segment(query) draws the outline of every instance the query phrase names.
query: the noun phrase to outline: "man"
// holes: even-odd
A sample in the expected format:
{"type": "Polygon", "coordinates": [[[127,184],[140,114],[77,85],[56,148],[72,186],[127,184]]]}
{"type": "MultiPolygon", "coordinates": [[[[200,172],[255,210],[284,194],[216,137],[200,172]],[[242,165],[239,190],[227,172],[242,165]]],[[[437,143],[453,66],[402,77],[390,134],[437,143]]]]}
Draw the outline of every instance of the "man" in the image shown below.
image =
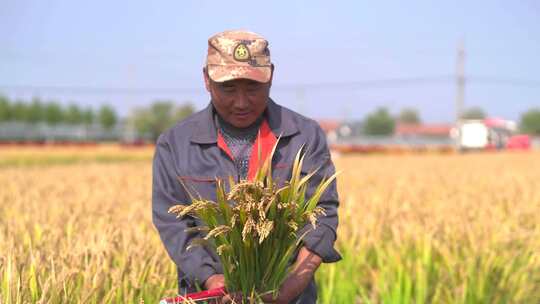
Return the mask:
{"type": "MultiPolygon", "coordinates": [[[[223,270],[216,253],[204,247],[199,246],[186,250],[191,240],[200,236],[195,233],[187,233],[184,229],[201,224],[197,219],[190,217],[179,219],[166,211],[175,204],[190,204],[189,192],[215,201],[215,179],[233,176],[236,180],[253,178],[260,157],[266,159],[276,141],[276,136],[280,138],[273,160],[273,175],[275,180],[283,182],[290,177],[294,156],[303,146],[306,156],[302,171],[306,173],[318,169],[307,192],[308,198],[313,192],[316,184],[335,173],[323,132],[316,122],[278,105],[269,98],[274,68],[271,62],[267,40],[255,33],[244,31],[225,31],[209,38],[207,60],[203,71],[206,88],[212,99],[207,108],[182,121],[162,134],[157,142],[153,163],[153,220],[168,253],[178,267],[179,290],[181,294],[193,292],[198,288],[212,289],[224,286],[223,270]]],[[[315,303],[317,298],[313,274],[321,262],[335,262],[342,259],[333,246],[336,238],[338,198],[335,181],[321,198],[319,204],[327,213],[319,218],[317,228],[304,227],[299,234],[309,231],[303,239],[301,248],[297,254],[292,272],[280,289],[277,299],[268,298],[264,301],[276,303],[315,303]]],[[[231,297],[224,297],[224,303],[231,297]]]]}

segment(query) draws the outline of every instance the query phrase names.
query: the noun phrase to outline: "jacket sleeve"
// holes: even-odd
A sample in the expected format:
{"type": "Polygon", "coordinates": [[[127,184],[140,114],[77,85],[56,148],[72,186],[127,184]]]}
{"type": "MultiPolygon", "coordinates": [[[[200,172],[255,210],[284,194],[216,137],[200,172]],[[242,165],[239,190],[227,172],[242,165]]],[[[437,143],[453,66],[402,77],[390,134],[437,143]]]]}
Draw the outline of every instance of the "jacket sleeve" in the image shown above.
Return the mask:
{"type": "MultiPolygon", "coordinates": [[[[337,236],[339,200],[337,190],[335,179],[326,190],[321,197],[317,205],[325,209],[325,215],[318,216],[316,229],[312,228],[311,224],[307,225],[300,230],[301,234],[307,232],[303,239],[303,244],[311,251],[320,256],[325,263],[331,263],[341,260],[341,256],[334,247],[334,244],[337,236]]],[[[335,172],[335,170],[326,141],[325,135],[320,127],[316,125],[314,135],[308,143],[305,151],[306,155],[302,171],[306,174],[318,169],[317,173],[313,176],[309,184],[306,194],[306,198],[311,197],[322,179],[331,177],[335,172]]]]}
{"type": "Polygon", "coordinates": [[[198,225],[194,218],[188,216],[180,219],[173,214],[169,214],[168,211],[171,206],[179,204],[189,204],[190,200],[185,190],[178,180],[173,156],[169,145],[161,135],[157,142],[153,162],[152,201],[152,216],[153,222],[159,233],[161,239],[170,257],[176,264],[190,284],[196,283],[201,285],[212,275],[221,272],[221,266],[218,259],[213,255],[204,247],[196,246],[186,250],[192,239],[202,236],[197,233],[187,233],[184,229],[198,225]]]}

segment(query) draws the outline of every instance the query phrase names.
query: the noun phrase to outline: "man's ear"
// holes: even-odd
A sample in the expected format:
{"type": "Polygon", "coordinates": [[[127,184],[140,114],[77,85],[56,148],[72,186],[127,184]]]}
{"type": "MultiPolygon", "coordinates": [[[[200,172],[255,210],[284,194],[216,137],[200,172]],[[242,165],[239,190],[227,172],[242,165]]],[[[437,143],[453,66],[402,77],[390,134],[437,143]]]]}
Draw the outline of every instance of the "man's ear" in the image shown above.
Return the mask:
{"type": "Polygon", "coordinates": [[[203,74],[205,85],[205,87],[208,92],[210,92],[210,79],[209,79],[207,67],[203,67],[203,74]]]}
{"type": "Polygon", "coordinates": [[[272,85],[274,70],[275,68],[274,64],[271,64],[271,76],[269,82],[270,87],[272,85]]]}

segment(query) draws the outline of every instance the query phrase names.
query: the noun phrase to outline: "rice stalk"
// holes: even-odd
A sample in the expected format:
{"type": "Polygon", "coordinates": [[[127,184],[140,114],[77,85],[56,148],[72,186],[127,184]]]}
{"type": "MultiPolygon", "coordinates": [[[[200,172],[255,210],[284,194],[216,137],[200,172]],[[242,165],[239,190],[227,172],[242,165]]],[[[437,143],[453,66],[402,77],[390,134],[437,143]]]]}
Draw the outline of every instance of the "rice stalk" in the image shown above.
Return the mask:
{"type": "Polygon", "coordinates": [[[192,205],[179,205],[171,207],[169,211],[178,217],[191,216],[200,218],[209,231],[203,238],[192,241],[189,248],[200,245],[208,246],[216,251],[226,272],[226,288],[231,291],[240,291],[244,295],[248,295],[246,301],[254,304],[262,293],[276,293],[289,272],[291,258],[300,245],[302,237],[298,238],[295,232],[309,223],[315,230],[318,217],[325,214],[324,210],[316,204],[324,191],[335,179],[337,174],[321,181],[312,197],[306,198],[306,190],[309,182],[316,172],[301,176],[301,168],[305,158],[301,148],[296,155],[293,165],[291,180],[285,182],[285,186],[278,188],[271,176],[271,162],[273,154],[259,167],[254,180],[242,180],[237,183],[229,179],[229,193],[225,189],[225,181],[219,179],[216,183],[216,202],[209,201],[204,198],[196,198],[192,196],[192,205]]]}

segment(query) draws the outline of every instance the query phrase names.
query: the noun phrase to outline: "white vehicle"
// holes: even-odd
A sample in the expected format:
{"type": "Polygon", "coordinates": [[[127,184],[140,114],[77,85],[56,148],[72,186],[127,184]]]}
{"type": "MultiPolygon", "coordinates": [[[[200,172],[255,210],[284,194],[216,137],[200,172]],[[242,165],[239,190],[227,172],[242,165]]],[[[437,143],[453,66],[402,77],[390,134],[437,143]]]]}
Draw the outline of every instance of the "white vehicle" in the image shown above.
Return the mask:
{"type": "Polygon", "coordinates": [[[529,149],[529,138],[525,135],[514,135],[517,129],[515,122],[497,118],[490,118],[482,120],[467,120],[461,121],[453,131],[452,134],[456,141],[458,151],[476,150],[510,149],[529,149]]]}
{"type": "Polygon", "coordinates": [[[470,121],[462,122],[458,127],[458,146],[460,150],[466,150],[483,149],[487,147],[489,142],[488,139],[489,135],[489,131],[487,126],[480,120],[476,121],[470,121]]]}

